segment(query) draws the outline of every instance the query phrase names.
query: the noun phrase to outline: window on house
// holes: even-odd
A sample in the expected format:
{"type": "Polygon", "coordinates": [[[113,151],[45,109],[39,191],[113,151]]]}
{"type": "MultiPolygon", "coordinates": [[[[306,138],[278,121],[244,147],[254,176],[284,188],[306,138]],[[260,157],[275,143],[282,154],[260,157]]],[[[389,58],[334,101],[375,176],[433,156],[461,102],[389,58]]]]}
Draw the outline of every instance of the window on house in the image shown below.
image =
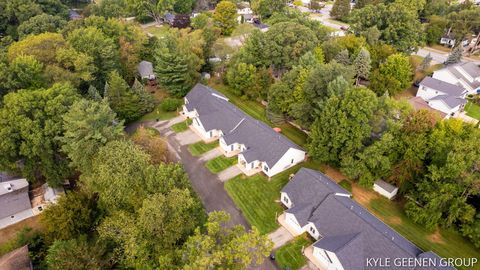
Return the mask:
{"type": "Polygon", "coordinates": [[[230,150],[231,151],[233,151],[234,147],[234,145],[231,145],[230,150]]]}
{"type": "Polygon", "coordinates": [[[294,163],[294,159],[291,159],[291,163],[293,164],[294,163]]]}
{"type": "Polygon", "coordinates": [[[289,203],[289,201],[287,197],[284,197],[284,201],[285,203],[289,203]]]}
{"type": "Polygon", "coordinates": [[[209,137],[212,137],[213,133],[211,130],[209,133],[209,137]]]}
{"type": "Polygon", "coordinates": [[[324,251],[325,254],[330,263],[333,263],[331,259],[326,251],[324,251]]]}
{"type": "Polygon", "coordinates": [[[265,164],[264,169],[267,173],[268,172],[268,168],[265,164]]]}
{"type": "Polygon", "coordinates": [[[316,233],[316,230],[312,227],[310,227],[310,232],[314,234],[316,233]]]}

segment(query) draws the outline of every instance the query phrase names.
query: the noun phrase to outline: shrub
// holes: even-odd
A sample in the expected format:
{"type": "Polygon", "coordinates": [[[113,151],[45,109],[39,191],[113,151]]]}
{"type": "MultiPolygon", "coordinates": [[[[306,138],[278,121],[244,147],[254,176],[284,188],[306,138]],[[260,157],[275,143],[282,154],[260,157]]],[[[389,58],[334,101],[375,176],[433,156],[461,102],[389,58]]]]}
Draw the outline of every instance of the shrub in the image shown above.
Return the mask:
{"type": "Polygon", "coordinates": [[[170,112],[170,111],[174,111],[179,107],[181,106],[183,100],[171,98],[166,98],[160,105],[162,110],[170,112]]]}

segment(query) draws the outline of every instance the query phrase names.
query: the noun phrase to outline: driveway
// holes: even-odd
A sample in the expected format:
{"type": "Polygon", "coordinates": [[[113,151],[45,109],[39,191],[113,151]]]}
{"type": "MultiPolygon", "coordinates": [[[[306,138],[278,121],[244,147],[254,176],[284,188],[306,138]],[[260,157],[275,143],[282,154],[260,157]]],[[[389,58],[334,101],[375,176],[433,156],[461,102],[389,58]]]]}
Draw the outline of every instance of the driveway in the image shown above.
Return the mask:
{"type": "Polygon", "coordinates": [[[221,182],[225,182],[230,179],[242,173],[242,172],[238,166],[234,165],[218,173],[218,177],[221,182]]]}
{"type": "Polygon", "coordinates": [[[207,152],[202,155],[201,155],[199,159],[204,162],[215,158],[219,156],[223,155],[219,147],[217,147],[207,152]]]}
{"type": "Polygon", "coordinates": [[[189,129],[185,131],[180,133],[176,133],[165,131],[165,128],[169,128],[164,126],[162,127],[156,127],[161,133],[164,136],[168,137],[173,136],[178,143],[179,144],[183,146],[195,143],[200,141],[201,139],[195,132],[189,129]]]}
{"type": "Polygon", "coordinates": [[[293,236],[289,231],[282,226],[275,231],[269,234],[269,238],[274,242],[274,249],[276,249],[284,245],[288,242],[292,240],[293,240],[294,237],[293,236]]]}

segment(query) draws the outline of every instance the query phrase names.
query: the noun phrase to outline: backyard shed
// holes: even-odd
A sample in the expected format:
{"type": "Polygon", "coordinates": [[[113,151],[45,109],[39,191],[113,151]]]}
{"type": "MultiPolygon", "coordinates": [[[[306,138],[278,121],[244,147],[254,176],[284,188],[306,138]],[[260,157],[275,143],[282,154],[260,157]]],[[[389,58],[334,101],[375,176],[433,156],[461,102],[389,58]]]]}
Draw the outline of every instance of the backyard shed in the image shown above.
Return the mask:
{"type": "Polygon", "coordinates": [[[395,197],[398,191],[398,188],[382,180],[377,180],[376,182],[375,180],[374,187],[373,185],[374,190],[383,196],[391,200],[395,197]]]}

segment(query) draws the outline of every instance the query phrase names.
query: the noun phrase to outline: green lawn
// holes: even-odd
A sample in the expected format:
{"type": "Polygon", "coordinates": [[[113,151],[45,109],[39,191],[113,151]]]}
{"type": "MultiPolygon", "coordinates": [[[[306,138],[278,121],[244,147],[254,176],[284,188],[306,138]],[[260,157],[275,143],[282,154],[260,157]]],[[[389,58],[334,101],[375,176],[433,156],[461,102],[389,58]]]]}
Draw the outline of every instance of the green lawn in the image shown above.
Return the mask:
{"type": "MultiPolygon", "coordinates": [[[[368,208],[377,216],[399,233],[414,243],[420,248],[427,251],[431,250],[443,257],[453,257],[464,258],[475,257],[480,259],[480,251],[458,233],[451,230],[440,229],[440,230],[434,233],[426,230],[420,225],[416,224],[406,216],[399,203],[392,202],[385,198],[379,198],[371,201],[368,208]]],[[[480,265],[478,263],[475,268],[467,268],[470,269],[480,269],[480,265]]],[[[467,269],[459,267],[456,269],[467,269]]]]}
{"type": "Polygon", "coordinates": [[[229,157],[229,158],[222,155],[206,162],[205,166],[213,173],[215,174],[220,172],[236,164],[238,160],[237,156],[229,157]]]}
{"type": "Polygon", "coordinates": [[[193,122],[192,121],[191,119],[188,119],[184,121],[173,125],[172,124],[171,128],[174,132],[179,133],[184,131],[188,129],[189,125],[193,122]]]}
{"type": "Polygon", "coordinates": [[[162,25],[160,26],[151,26],[144,29],[147,32],[157,37],[157,38],[161,38],[165,36],[168,32],[170,28],[168,25],[162,25]]]}
{"type": "Polygon", "coordinates": [[[265,111],[265,107],[257,101],[248,100],[244,100],[240,97],[230,92],[228,87],[222,84],[213,84],[213,83],[209,85],[215,89],[222,93],[229,98],[232,103],[238,107],[243,111],[253,117],[267,124],[272,127],[280,127],[282,130],[282,134],[300,146],[305,146],[307,139],[307,134],[293,126],[287,123],[280,125],[274,125],[267,119],[265,111]]]}
{"type": "Polygon", "coordinates": [[[298,237],[292,241],[278,249],[275,254],[275,259],[278,264],[282,270],[288,267],[293,270],[297,270],[306,264],[306,257],[302,253],[302,247],[306,247],[312,244],[308,237],[304,235],[298,237]]]}
{"type": "Polygon", "coordinates": [[[140,118],[140,121],[144,121],[161,120],[167,120],[173,118],[177,115],[177,112],[175,111],[171,112],[167,111],[165,111],[161,108],[161,104],[158,104],[154,109],[153,111],[147,114],[146,114],[140,118]]]}
{"type": "Polygon", "coordinates": [[[280,196],[280,190],[287,184],[289,175],[299,170],[300,166],[296,166],[275,176],[268,180],[268,178],[262,174],[258,174],[248,177],[241,175],[227,181],[224,186],[226,190],[235,203],[241,210],[245,217],[251,225],[257,227],[262,234],[266,234],[276,230],[279,226],[275,218],[283,212],[283,208],[276,201],[280,196]]]}
{"type": "Polygon", "coordinates": [[[471,117],[476,118],[474,119],[480,120],[480,106],[470,101],[469,100],[465,107],[466,114],[471,117]]]}
{"type": "Polygon", "coordinates": [[[188,148],[190,152],[193,156],[199,156],[217,147],[219,142],[205,143],[202,141],[199,142],[195,143],[188,146],[188,148]]]}

